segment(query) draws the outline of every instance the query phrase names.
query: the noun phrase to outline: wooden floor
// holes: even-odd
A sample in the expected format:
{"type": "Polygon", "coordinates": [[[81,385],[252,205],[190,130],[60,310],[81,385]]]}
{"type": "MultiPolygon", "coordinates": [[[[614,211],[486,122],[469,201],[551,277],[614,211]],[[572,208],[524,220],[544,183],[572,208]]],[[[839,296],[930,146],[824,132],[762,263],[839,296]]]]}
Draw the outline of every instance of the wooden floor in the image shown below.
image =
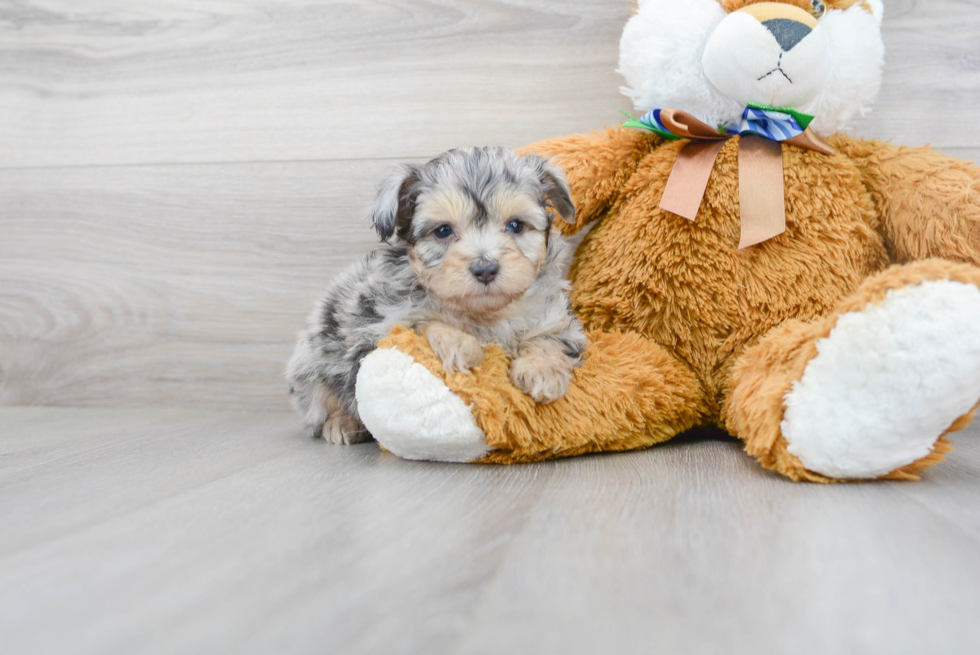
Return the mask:
{"type": "MultiPolygon", "coordinates": [[[[363,217],[379,177],[392,165],[467,144],[518,145],[620,122],[617,109],[631,109],[618,90],[617,43],[632,0],[0,0],[0,654],[284,653],[751,654],[980,653],[980,427],[958,435],[956,452],[921,482],[822,487],[789,483],[758,468],[733,441],[708,436],[632,453],[507,468],[410,463],[367,444],[343,448],[305,440],[288,406],[282,369],[307,313],[331,277],[377,242],[363,217]]],[[[964,159],[980,161],[980,0],[886,0],[887,73],[874,112],[849,128],[861,135],[934,146],[964,159]]]]}
{"type": "Polygon", "coordinates": [[[383,452],[373,443],[344,447],[303,439],[291,414],[169,410],[28,409],[0,409],[0,642],[4,653],[427,653],[726,653],[747,655],[797,653],[977,653],[980,641],[980,429],[962,433],[949,460],[919,483],[858,484],[827,487],[792,483],[761,471],[733,441],[712,438],[671,443],[647,451],[510,467],[411,463],[383,452]]]}

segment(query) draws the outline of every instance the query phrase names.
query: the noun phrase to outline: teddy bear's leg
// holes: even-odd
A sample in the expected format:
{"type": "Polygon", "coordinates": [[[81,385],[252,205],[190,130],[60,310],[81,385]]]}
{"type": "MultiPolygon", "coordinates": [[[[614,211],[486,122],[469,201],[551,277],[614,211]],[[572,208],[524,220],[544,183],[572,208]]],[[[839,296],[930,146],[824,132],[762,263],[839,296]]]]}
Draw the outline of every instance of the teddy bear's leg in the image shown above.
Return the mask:
{"type": "Polygon", "coordinates": [[[732,371],[723,411],[726,428],[745,442],[747,451],[767,467],[796,480],[827,481],[882,478],[917,479],[916,471],[939,462],[950,449],[943,436],[967,426],[980,400],[980,268],[939,260],[927,260],[890,268],[869,279],[829,316],[811,323],[792,320],[773,330],[741,356],[732,371]]]}
{"type": "Polygon", "coordinates": [[[362,361],[357,382],[358,411],[367,428],[382,446],[403,458],[444,461],[523,462],[600,451],[639,449],[666,440],[696,425],[702,417],[703,395],[693,373],[658,345],[633,333],[591,333],[585,358],[564,396],[551,403],[539,404],[514,386],[508,376],[509,358],[498,347],[487,348],[483,362],[470,373],[447,373],[423,336],[409,330],[397,329],[362,361]]]}

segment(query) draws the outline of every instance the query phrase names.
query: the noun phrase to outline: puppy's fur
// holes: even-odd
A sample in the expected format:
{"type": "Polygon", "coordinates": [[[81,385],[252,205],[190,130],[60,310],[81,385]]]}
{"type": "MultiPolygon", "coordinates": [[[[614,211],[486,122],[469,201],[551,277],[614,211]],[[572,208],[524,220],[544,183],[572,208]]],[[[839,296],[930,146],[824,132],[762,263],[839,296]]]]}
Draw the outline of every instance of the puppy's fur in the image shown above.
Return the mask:
{"type": "Polygon", "coordinates": [[[512,355],[510,374],[513,383],[540,403],[551,402],[564,394],[587,344],[581,325],[570,309],[563,269],[570,246],[551,226],[554,215],[571,222],[575,212],[564,177],[540,157],[523,157],[502,148],[462,148],[445,153],[423,165],[405,165],[383,183],[372,210],[372,223],[385,243],[341,274],[310,317],[308,328],[301,333],[287,372],[294,406],[303,416],[307,432],[335,443],[353,443],[369,437],[358,417],[354,389],[360,362],[396,324],[422,331],[448,371],[468,372],[483,361],[483,347],[495,343],[512,355]]]}

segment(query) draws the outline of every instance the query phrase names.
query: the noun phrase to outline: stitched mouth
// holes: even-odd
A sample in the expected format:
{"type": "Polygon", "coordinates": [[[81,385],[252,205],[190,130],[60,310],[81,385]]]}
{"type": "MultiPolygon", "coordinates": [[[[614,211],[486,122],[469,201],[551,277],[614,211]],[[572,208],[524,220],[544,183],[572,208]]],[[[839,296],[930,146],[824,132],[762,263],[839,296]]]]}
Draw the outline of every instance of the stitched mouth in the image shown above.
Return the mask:
{"type": "Polygon", "coordinates": [[[757,81],[761,81],[766,78],[778,72],[791,84],[793,84],[793,81],[786,73],[781,67],[781,60],[784,53],[780,53],[779,58],[777,62],[777,66],[773,69],[767,73],[758,78],[757,81]]]}

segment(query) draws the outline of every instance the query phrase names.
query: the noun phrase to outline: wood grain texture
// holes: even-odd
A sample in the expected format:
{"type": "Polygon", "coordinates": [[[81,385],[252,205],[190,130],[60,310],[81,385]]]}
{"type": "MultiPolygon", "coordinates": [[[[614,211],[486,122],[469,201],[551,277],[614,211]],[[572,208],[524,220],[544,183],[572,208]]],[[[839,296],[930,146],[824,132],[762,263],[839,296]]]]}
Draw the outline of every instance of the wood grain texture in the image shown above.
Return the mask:
{"type": "Polygon", "coordinates": [[[283,371],[296,335],[332,276],[378,242],[364,215],[377,181],[391,161],[0,170],[0,234],[0,405],[157,405],[283,409],[288,407],[283,371]]]}
{"type": "Polygon", "coordinates": [[[345,448],[303,439],[291,414],[168,410],[4,408],[0,410],[0,626],[5,652],[28,653],[520,653],[717,653],[975,653],[980,647],[980,523],[980,429],[960,433],[948,463],[929,471],[923,482],[824,486],[792,483],[761,470],[732,440],[679,441],[641,452],[508,467],[404,462],[369,443],[345,448]]]}
{"type": "MultiPolygon", "coordinates": [[[[306,0],[161,0],[136,6],[120,0],[80,3],[75,0],[6,1],[0,9],[0,127],[0,166],[296,160],[378,157],[423,157],[460,144],[493,143],[511,146],[618,122],[617,108],[629,108],[617,89],[622,80],[615,74],[619,34],[632,6],[630,0],[361,0],[353,2],[306,0]]],[[[914,144],[930,141],[938,147],[978,146],[980,137],[971,128],[980,80],[980,6],[975,0],[888,0],[884,22],[889,64],[876,112],[859,123],[861,133],[914,144]]]]}
{"type": "Polygon", "coordinates": [[[966,135],[964,127],[972,122],[973,108],[980,100],[980,0],[886,0],[883,33],[886,49],[886,66],[881,92],[871,113],[856,122],[855,130],[859,135],[892,140],[902,145],[922,145],[928,143],[941,149],[980,146],[980,135],[966,135]]]}
{"type": "Polygon", "coordinates": [[[423,156],[462,144],[518,145],[554,135],[591,129],[617,120],[620,101],[615,73],[618,36],[631,8],[628,0],[449,0],[361,0],[354,2],[307,0],[159,0],[136,8],[126,1],[79,3],[74,0],[38,0],[8,4],[4,20],[19,27],[0,36],[0,166],[289,160],[423,156]]]}

